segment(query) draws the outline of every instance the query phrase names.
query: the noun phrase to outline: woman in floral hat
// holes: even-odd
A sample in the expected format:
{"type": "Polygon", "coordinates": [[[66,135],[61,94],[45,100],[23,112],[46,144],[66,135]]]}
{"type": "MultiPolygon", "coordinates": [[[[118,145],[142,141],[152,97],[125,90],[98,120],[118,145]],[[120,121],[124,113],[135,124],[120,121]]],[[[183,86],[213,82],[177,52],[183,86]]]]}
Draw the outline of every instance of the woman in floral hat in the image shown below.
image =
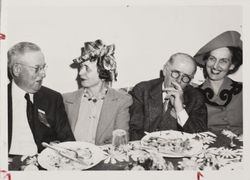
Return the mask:
{"type": "Polygon", "coordinates": [[[116,63],[114,55],[115,45],[110,45],[106,46],[100,39],[93,42],[86,42],[81,49],[81,56],[73,60],[71,67],[78,69],[78,81],[80,86],[79,90],[73,92],[67,93],[63,95],[66,110],[72,130],[77,141],[84,141],[99,145],[111,143],[112,139],[112,130],[121,129],[127,132],[129,128],[128,124],[130,116],[129,115],[129,107],[132,103],[132,99],[129,94],[112,89],[111,86],[112,81],[116,79],[117,75],[116,68],[116,63]]]}
{"type": "Polygon", "coordinates": [[[242,94],[242,83],[234,81],[227,76],[235,72],[236,72],[242,63],[242,42],[240,39],[240,34],[235,31],[226,31],[213,39],[198,51],[194,57],[199,66],[203,67],[204,75],[206,79],[204,83],[199,86],[205,97],[208,113],[208,125],[209,129],[215,131],[219,131],[225,129],[229,130],[238,135],[242,135],[243,131],[242,94]]]}

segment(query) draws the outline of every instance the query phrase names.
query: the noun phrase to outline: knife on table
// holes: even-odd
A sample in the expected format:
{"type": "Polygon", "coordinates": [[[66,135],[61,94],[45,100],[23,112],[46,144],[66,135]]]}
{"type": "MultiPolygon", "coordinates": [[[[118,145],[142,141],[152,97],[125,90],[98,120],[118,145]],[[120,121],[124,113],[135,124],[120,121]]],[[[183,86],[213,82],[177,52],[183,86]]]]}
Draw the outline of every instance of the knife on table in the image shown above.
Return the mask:
{"type": "Polygon", "coordinates": [[[74,161],[79,163],[83,165],[87,165],[86,163],[81,160],[78,159],[69,155],[66,153],[64,152],[68,149],[63,150],[55,146],[49,144],[45,142],[42,142],[42,146],[47,147],[45,148],[49,148],[55,151],[60,155],[74,161]]]}

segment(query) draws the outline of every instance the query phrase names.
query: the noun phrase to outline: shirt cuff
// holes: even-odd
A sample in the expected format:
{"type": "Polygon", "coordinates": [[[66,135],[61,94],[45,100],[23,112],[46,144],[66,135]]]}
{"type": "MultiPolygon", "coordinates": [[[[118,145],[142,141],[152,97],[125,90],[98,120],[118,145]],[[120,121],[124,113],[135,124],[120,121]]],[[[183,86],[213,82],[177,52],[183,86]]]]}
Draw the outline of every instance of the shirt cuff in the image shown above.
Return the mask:
{"type": "Polygon", "coordinates": [[[182,126],[183,127],[188,119],[189,117],[189,116],[184,108],[183,110],[178,113],[177,116],[177,120],[178,124],[182,126]]]}

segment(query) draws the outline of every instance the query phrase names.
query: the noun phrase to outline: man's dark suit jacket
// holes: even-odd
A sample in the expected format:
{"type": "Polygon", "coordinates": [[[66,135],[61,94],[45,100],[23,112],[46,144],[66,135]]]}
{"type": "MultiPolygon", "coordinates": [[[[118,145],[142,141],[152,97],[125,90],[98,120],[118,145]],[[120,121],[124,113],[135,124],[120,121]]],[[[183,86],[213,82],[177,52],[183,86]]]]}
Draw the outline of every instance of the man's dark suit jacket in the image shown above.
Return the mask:
{"type": "MultiPolygon", "coordinates": [[[[42,142],[61,141],[61,142],[68,141],[74,141],[75,139],[69,124],[63,101],[61,94],[48,88],[42,86],[38,92],[34,94],[34,106],[37,113],[34,120],[34,129],[32,129],[32,133],[39,152],[45,148],[41,144],[42,142]],[[46,115],[38,114],[38,109],[42,110],[46,115]]],[[[8,147],[10,151],[10,147],[12,138],[12,101],[11,86],[11,82],[8,86],[8,147]]]]}
{"type": "MultiPolygon", "coordinates": [[[[130,122],[130,140],[137,140],[141,139],[144,135],[144,131],[151,132],[159,130],[158,124],[162,121],[163,117],[163,107],[162,88],[163,78],[158,78],[160,79],[156,79],[139,83],[132,89],[131,94],[133,98],[133,103],[130,109],[130,113],[131,117],[130,122]]],[[[177,130],[192,133],[206,131],[207,129],[207,111],[203,96],[199,91],[199,90],[189,85],[184,89],[184,101],[185,109],[189,116],[189,117],[184,126],[182,128],[177,122],[177,130]]],[[[168,116],[168,118],[173,118],[172,116],[168,116]]]]}

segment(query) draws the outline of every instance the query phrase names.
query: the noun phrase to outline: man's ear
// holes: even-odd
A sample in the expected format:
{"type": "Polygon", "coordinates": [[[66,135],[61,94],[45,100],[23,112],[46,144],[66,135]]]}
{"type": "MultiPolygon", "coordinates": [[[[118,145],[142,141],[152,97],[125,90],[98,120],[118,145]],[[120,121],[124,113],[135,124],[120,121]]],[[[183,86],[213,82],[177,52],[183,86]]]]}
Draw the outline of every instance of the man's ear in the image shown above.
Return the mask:
{"type": "Polygon", "coordinates": [[[166,64],[163,66],[162,73],[164,76],[165,77],[167,73],[167,64],[166,64]]]}
{"type": "Polygon", "coordinates": [[[162,74],[163,74],[165,78],[166,75],[166,69],[164,67],[162,70],[162,74]]]}
{"type": "Polygon", "coordinates": [[[14,64],[12,67],[12,71],[14,76],[18,77],[21,71],[21,65],[19,64],[14,64]]]}

